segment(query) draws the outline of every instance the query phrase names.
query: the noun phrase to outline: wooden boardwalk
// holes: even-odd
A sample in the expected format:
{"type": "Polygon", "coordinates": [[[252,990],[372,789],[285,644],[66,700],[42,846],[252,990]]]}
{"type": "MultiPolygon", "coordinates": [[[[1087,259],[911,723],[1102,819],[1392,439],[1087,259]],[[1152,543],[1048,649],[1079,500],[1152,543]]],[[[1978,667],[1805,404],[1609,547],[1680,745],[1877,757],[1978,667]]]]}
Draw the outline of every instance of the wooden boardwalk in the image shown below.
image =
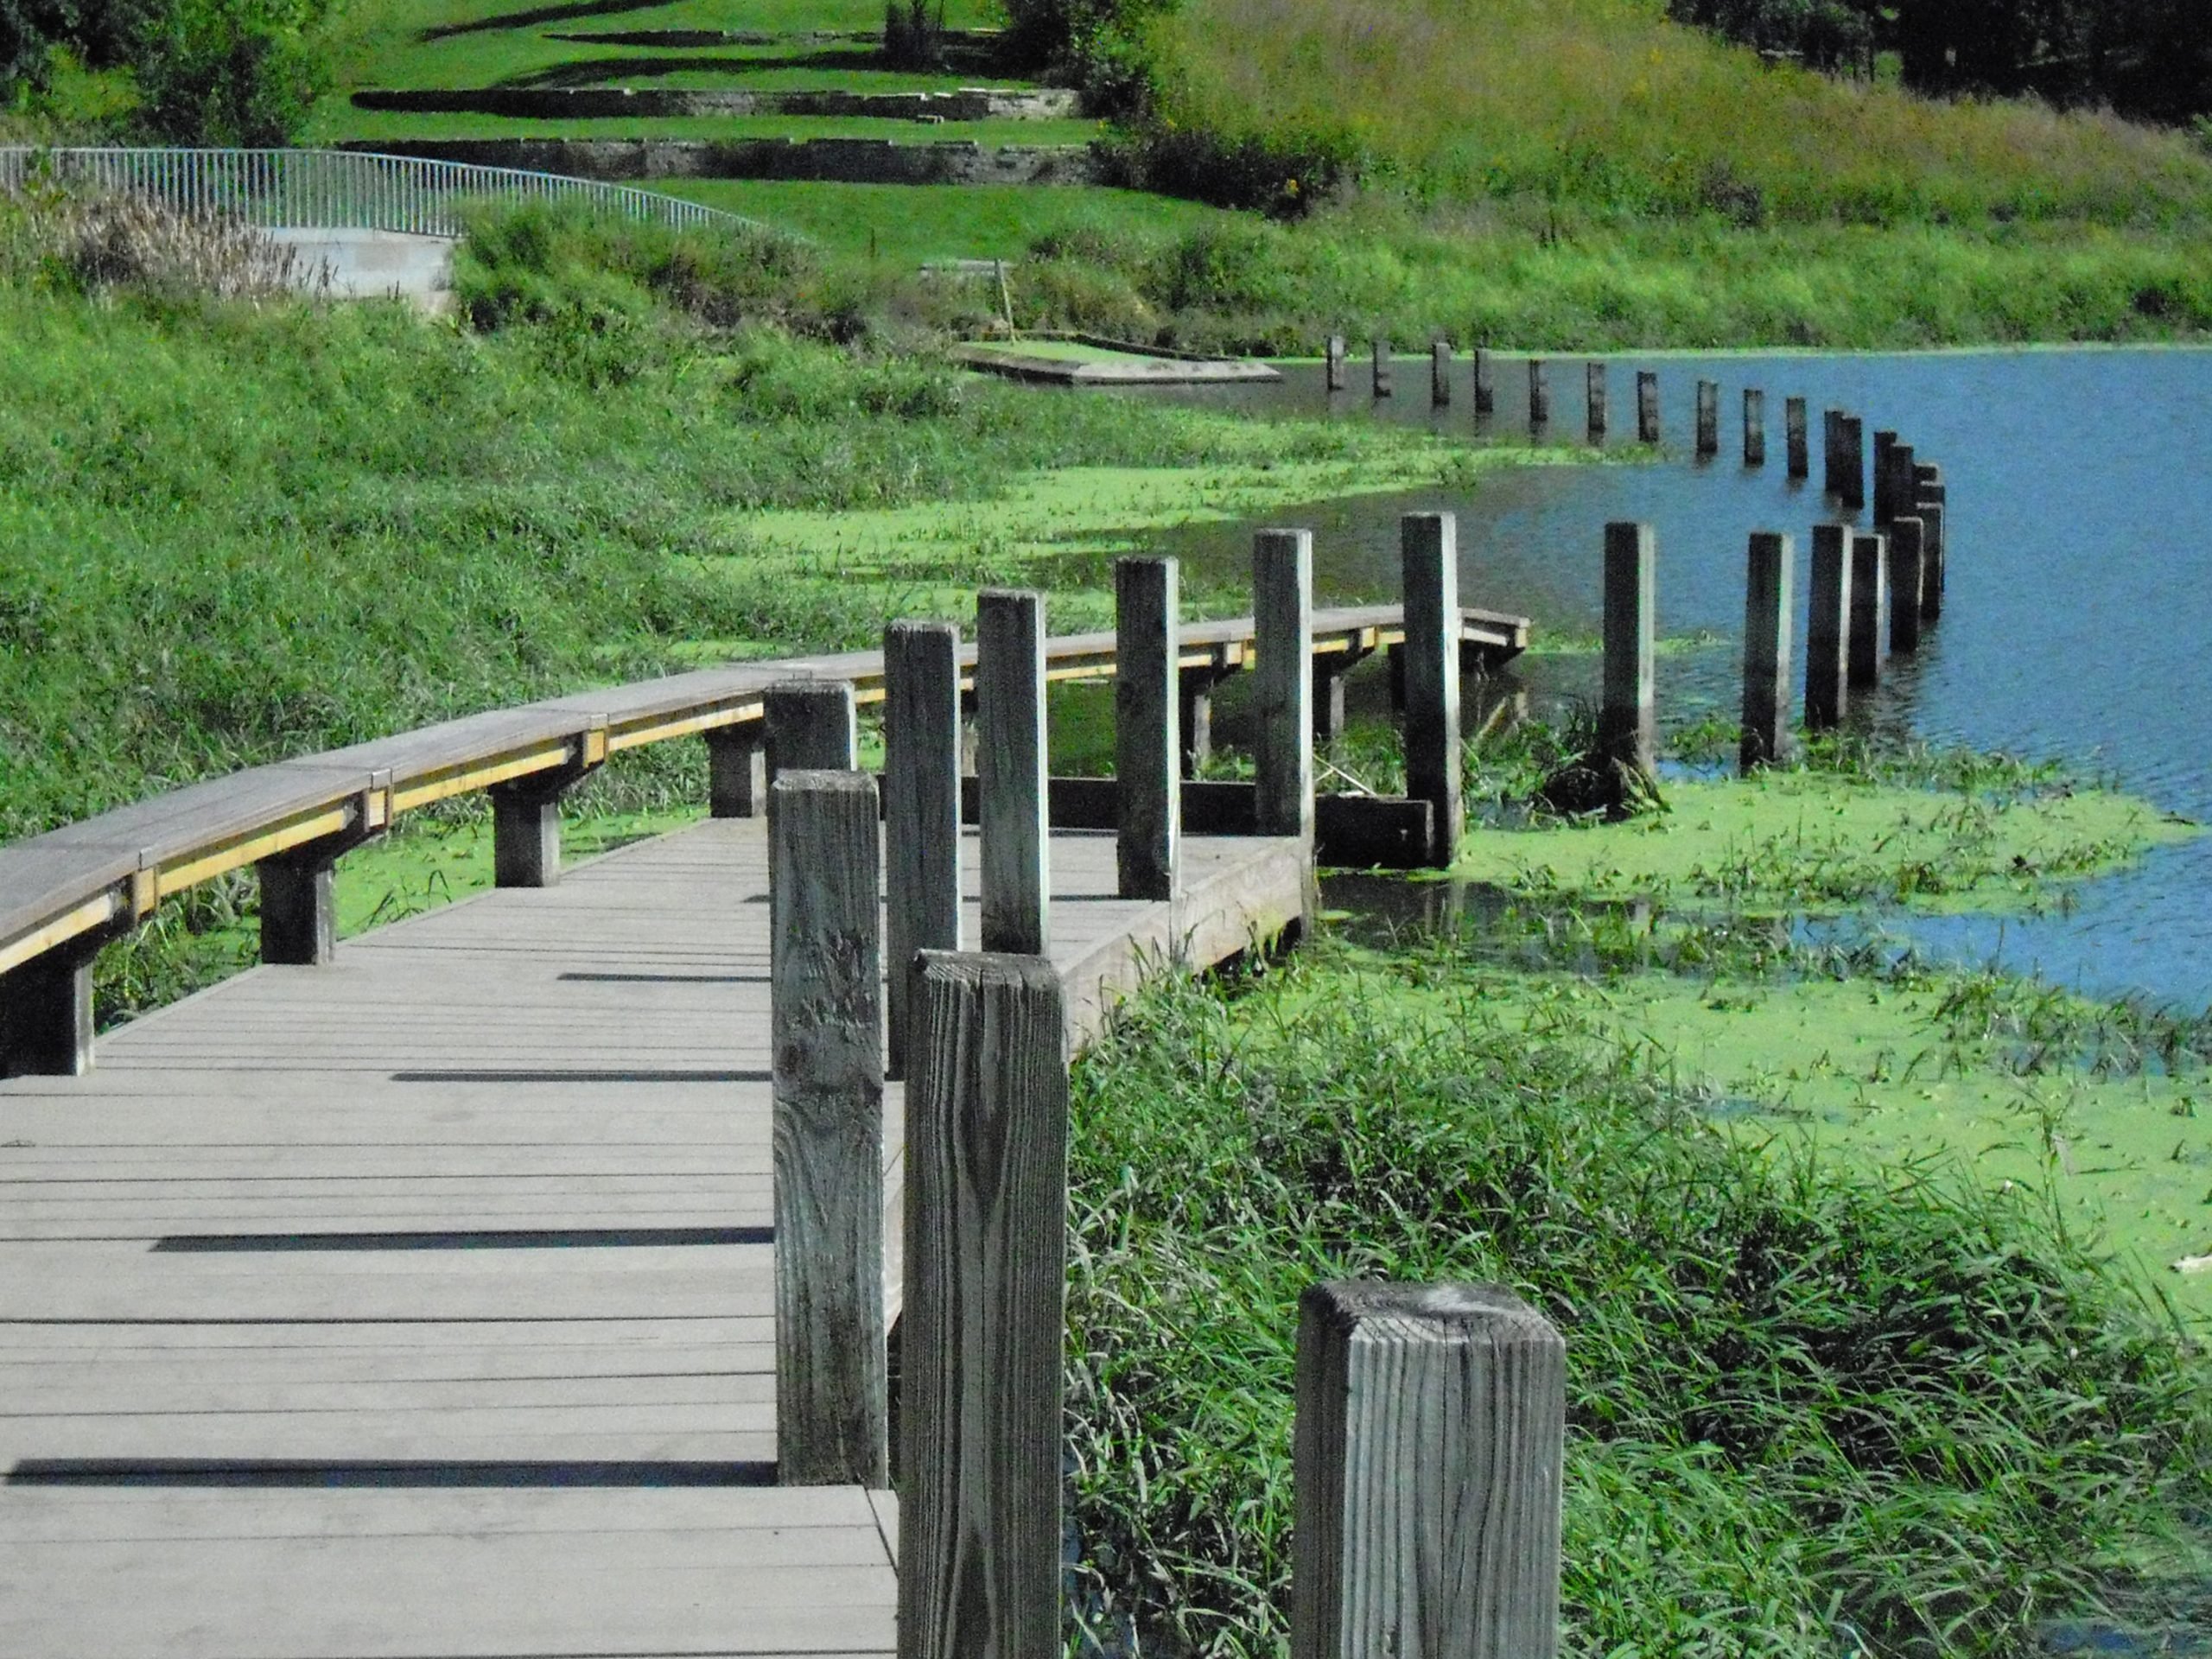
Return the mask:
{"type": "MultiPolygon", "coordinates": [[[[0,1654],[28,1659],[323,1659],[891,1653],[896,1514],[887,1493],[774,1487],[766,871],[761,821],[734,818],[641,844],[577,868],[554,889],[498,891],[349,942],[331,967],[260,968],[102,1039],[97,1072],[0,1084],[0,1654]]],[[[1115,899],[1113,836],[1065,831],[1052,837],[1053,949],[1079,1028],[1146,958],[1185,944],[1192,960],[1213,961],[1298,912],[1306,868],[1296,842],[1193,837],[1176,906],[1115,899]]],[[[902,1101],[894,1084],[886,1099],[893,1207],[902,1101]]],[[[972,831],[968,939],[976,935],[972,831]]]]}

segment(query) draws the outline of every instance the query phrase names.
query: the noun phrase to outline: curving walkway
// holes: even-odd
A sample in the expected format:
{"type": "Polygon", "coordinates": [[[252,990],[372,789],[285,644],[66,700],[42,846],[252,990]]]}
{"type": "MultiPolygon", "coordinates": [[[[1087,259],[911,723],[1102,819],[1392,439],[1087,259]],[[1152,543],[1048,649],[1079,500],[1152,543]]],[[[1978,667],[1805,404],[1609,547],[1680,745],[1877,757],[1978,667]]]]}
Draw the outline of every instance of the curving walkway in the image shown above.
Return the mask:
{"type": "MultiPolygon", "coordinates": [[[[330,967],[258,969],[104,1038],[96,1073],[0,1084],[0,1652],[48,1659],[336,1659],[340,1656],[862,1655],[893,1651],[896,1517],[887,1493],[774,1487],[766,871],[762,821],[730,818],[639,845],[579,868],[552,889],[498,891],[345,944],[330,967]]],[[[1052,836],[1054,951],[1079,1029],[1151,957],[1213,962],[1300,913],[1306,863],[1294,842],[1192,838],[1176,906],[1115,899],[1113,836],[1065,831],[1052,836]]],[[[901,1097],[887,1091],[887,1157],[896,1174],[901,1097]]],[[[976,931],[971,831],[968,938],[976,931]]]]}

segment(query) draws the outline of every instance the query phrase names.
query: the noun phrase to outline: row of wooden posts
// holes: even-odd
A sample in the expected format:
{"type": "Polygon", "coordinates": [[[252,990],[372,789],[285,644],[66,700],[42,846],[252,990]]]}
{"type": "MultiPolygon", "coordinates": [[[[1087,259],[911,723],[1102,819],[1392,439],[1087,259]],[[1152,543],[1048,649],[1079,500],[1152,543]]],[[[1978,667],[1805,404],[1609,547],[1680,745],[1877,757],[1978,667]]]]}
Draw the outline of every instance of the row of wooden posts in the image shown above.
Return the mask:
{"type": "MultiPolygon", "coordinates": [[[[950,626],[900,621],[887,630],[884,781],[857,770],[853,688],[825,680],[779,684],[765,699],[771,896],[778,1475],[785,1484],[886,1484],[898,1413],[899,1644],[903,1659],[1026,1659],[1058,1650],[1061,1627],[1062,1368],[1069,1122],[1064,990],[1049,961],[1044,632],[1039,595],[997,590],[979,595],[975,682],[982,950],[964,952],[960,936],[961,673],[950,626]],[[905,1192],[897,1399],[885,1352],[882,1106],[886,1077],[905,1077],[905,1192]]],[[[1561,1339],[1544,1319],[1498,1287],[1316,1286],[1302,1306],[1298,1360],[1296,1636],[1299,1659],[1361,1659],[1421,1629],[1420,1651],[1542,1659],[1555,1651],[1564,1376],[1561,1339]]],[[[1118,889],[1125,897],[1170,899],[1179,887],[1177,567],[1172,559],[1128,559],[1117,567],[1118,889]]],[[[1255,828],[1311,842],[1314,825],[1311,533],[1268,530],[1254,545],[1255,828]]],[[[1459,825],[1457,548],[1450,515],[1415,514],[1403,524],[1409,772],[1455,840],[1459,825]]]]}

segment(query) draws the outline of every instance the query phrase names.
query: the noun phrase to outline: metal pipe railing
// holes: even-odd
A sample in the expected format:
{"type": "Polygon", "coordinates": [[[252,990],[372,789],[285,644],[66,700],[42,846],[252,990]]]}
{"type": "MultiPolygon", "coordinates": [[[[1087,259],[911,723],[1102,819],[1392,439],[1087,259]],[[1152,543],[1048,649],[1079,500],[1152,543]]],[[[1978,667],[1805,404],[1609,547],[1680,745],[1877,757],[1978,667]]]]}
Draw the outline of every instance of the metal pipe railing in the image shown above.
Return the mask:
{"type": "Polygon", "coordinates": [[[261,228],[359,229],[452,237],[461,235],[462,205],[482,200],[575,201],[678,229],[726,225],[766,228],[753,219],[652,191],[528,170],[350,151],[282,149],[233,149],[0,146],[0,187],[15,192],[36,181],[149,196],[181,213],[230,214],[261,228]]]}

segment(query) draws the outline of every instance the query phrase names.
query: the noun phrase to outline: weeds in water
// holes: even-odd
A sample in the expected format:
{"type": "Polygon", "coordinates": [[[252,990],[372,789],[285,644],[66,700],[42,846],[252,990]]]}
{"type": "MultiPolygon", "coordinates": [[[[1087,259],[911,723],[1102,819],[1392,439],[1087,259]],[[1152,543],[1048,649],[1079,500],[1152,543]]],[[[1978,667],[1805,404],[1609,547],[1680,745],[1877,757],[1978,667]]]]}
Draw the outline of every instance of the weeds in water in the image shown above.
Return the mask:
{"type": "Polygon", "coordinates": [[[1585,1006],[1562,993],[1523,1025],[1471,990],[1440,1015],[1394,1004],[1376,983],[1310,958],[1230,999],[1204,987],[1159,985],[1077,1065],[1068,1420],[1087,1623],[1134,1632],[1134,1651],[1217,1658],[1280,1653],[1287,1603],[1291,1353],[1299,1288],[1325,1277],[1504,1280],[1547,1312],[1567,1334],[1571,1376],[1565,1586],[1571,1649],[1789,1656],[1826,1650],[1979,1655],[2014,1650],[2037,1618],[2094,1598],[2118,1550],[2171,1524],[2182,1500],[2201,1501],[2209,1417],[2200,1379],[2169,1328],[2027,1192],[1982,1192],[1919,1166],[1874,1176],[1761,1146],[1707,1122],[1700,1101],[1603,1033],[1585,1006]]]}

